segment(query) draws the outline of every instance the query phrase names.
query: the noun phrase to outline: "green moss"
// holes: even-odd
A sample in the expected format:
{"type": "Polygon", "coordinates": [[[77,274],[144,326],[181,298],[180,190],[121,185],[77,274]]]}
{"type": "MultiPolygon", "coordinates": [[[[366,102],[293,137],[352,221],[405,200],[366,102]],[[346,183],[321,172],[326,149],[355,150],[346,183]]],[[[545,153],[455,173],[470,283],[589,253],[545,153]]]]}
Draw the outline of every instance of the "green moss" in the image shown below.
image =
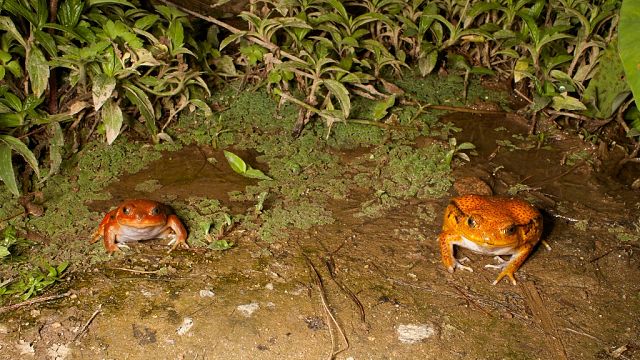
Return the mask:
{"type": "Polygon", "coordinates": [[[305,230],[317,225],[330,224],[334,222],[331,212],[327,210],[319,204],[304,200],[293,204],[288,204],[285,206],[279,206],[265,211],[259,218],[263,221],[258,230],[259,235],[264,241],[273,242],[288,236],[287,229],[291,228],[305,230]]]}
{"type": "Polygon", "coordinates": [[[160,183],[157,179],[151,179],[142,182],[136,185],[135,188],[136,191],[151,193],[155,192],[163,186],[160,183]]]}
{"type": "Polygon", "coordinates": [[[372,125],[368,125],[353,123],[338,123],[334,124],[327,142],[330,146],[343,149],[351,149],[359,147],[382,144],[387,135],[388,130],[372,125]]]}
{"type": "Polygon", "coordinates": [[[215,199],[196,197],[192,197],[182,201],[178,200],[173,202],[174,209],[189,231],[188,242],[191,246],[207,246],[208,244],[206,237],[205,229],[211,225],[220,222],[225,215],[231,216],[230,210],[215,199]]]}
{"type": "Polygon", "coordinates": [[[377,185],[377,189],[383,191],[392,196],[403,199],[415,197],[423,199],[440,197],[445,195],[452,183],[451,170],[445,159],[447,149],[439,145],[434,144],[417,149],[406,145],[380,147],[375,154],[377,159],[381,159],[380,173],[381,183],[377,185]],[[389,161],[385,166],[384,161],[389,161]]]}

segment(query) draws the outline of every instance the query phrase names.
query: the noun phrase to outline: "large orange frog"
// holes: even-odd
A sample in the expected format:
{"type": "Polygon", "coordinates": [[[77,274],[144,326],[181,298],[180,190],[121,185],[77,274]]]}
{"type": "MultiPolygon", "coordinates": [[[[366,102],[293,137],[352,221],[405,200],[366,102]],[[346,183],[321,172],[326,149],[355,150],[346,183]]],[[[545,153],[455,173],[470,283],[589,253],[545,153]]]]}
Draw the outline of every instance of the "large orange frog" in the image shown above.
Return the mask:
{"type": "Polygon", "coordinates": [[[497,265],[486,265],[486,267],[498,268],[502,270],[493,284],[497,284],[505,275],[511,280],[512,284],[516,284],[514,274],[523,263],[541,238],[542,230],[542,217],[539,211],[526,201],[514,198],[495,196],[473,195],[466,195],[451,199],[445,211],[443,229],[439,237],[442,262],[449,272],[453,272],[455,268],[473,271],[470,267],[462,265],[454,256],[454,245],[466,248],[478,253],[490,255],[496,255],[503,264],[497,265]],[[512,255],[508,261],[501,260],[500,255],[512,255]]]}
{"type": "Polygon", "coordinates": [[[122,247],[126,247],[126,242],[154,239],[171,239],[169,245],[173,245],[169,251],[173,250],[179,245],[189,248],[186,242],[187,232],[182,223],[169,207],[159,202],[145,199],[125,200],[118,208],[107,213],[94,234],[91,243],[95,243],[102,236],[105,249],[110,254],[122,247]]]}

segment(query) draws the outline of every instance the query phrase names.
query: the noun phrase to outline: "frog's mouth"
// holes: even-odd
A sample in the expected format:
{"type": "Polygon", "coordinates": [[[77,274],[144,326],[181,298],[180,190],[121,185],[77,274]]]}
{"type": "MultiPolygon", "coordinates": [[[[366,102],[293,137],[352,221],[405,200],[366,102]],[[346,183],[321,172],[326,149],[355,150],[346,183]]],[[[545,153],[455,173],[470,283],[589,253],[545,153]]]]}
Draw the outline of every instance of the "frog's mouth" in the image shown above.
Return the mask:
{"type": "Polygon", "coordinates": [[[136,221],[132,221],[126,222],[118,221],[118,224],[124,227],[130,228],[133,229],[145,229],[154,227],[158,227],[163,225],[167,222],[163,219],[159,219],[161,220],[154,221],[146,220],[136,221]]]}
{"type": "Polygon", "coordinates": [[[514,253],[514,244],[495,245],[485,244],[487,243],[480,244],[467,238],[463,236],[460,236],[461,240],[454,244],[468,249],[477,253],[488,255],[510,255],[514,253]]]}

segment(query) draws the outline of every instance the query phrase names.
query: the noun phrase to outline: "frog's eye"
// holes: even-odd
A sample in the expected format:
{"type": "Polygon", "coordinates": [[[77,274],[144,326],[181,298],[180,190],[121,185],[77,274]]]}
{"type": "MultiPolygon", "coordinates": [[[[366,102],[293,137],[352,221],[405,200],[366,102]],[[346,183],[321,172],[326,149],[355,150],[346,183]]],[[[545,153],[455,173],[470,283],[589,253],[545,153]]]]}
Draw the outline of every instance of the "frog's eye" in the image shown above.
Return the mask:
{"type": "Polygon", "coordinates": [[[155,216],[159,214],[159,210],[158,207],[154,207],[149,211],[150,215],[155,216]]]}
{"type": "Polygon", "coordinates": [[[467,226],[468,224],[469,228],[475,228],[477,225],[476,221],[472,218],[474,217],[468,217],[467,222],[467,226]]]}
{"type": "Polygon", "coordinates": [[[130,215],[132,213],[131,208],[127,207],[123,207],[122,212],[126,215],[130,215]]]}
{"type": "Polygon", "coordinates": [[[503,230],[504,234],[508,236],[514,235],[516,231],[516,227],[515,225],[511,225],[504,229],[503,230]]]}

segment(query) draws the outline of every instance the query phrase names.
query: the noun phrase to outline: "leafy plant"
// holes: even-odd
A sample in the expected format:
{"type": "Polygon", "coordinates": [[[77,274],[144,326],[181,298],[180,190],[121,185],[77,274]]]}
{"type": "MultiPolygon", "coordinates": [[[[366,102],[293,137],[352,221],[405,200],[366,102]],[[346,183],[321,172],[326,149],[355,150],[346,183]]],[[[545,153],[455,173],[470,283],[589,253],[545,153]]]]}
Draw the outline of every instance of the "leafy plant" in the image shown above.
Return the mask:
{"type": "Polygon", "coordinates": [[[475,145],[468,142],[464,142],[460,144],[457,144],[457,140],[455,137],[449,138],[449,149],[445,155],[445,162],[450,165],[455,155],[456,156],[466,161],[470,161],[468,154],[463,152],[465,150],[471,150],[475,149],[475,145]]]}
{"type": "Polygon", "coordinates": [[[224,155],[228,162],[231,168],[237,173],[241,175],[246,177],[264,180],[272,180],[269,176],[265,175],[261,170],[253,168],[249,165],[241,158],[235,154],[231,152],[225,150],[224,155]]]}
{"type": "Polygon", "coordinates": [[[64,262],[54,267],[46,263],[44,263],[44,269],[38,268],[28,273],[22,275],[20,280],[15,282],[5,281],[0,288],[0,296],[13,295],[20,297],[21,300],[26,300],[43,292],[49,287],[57,282],[63,281],[61,277],[69,265],[68,262],[64,262]]]}
{"type": "Polygon", "coordinates": [[[0,239],[0,260],[1,260],[13,254],[16,246],[25,240],[18,238],[16,229],[12,226],[8,226],[4,229],[2,241],[0,239]]]}

